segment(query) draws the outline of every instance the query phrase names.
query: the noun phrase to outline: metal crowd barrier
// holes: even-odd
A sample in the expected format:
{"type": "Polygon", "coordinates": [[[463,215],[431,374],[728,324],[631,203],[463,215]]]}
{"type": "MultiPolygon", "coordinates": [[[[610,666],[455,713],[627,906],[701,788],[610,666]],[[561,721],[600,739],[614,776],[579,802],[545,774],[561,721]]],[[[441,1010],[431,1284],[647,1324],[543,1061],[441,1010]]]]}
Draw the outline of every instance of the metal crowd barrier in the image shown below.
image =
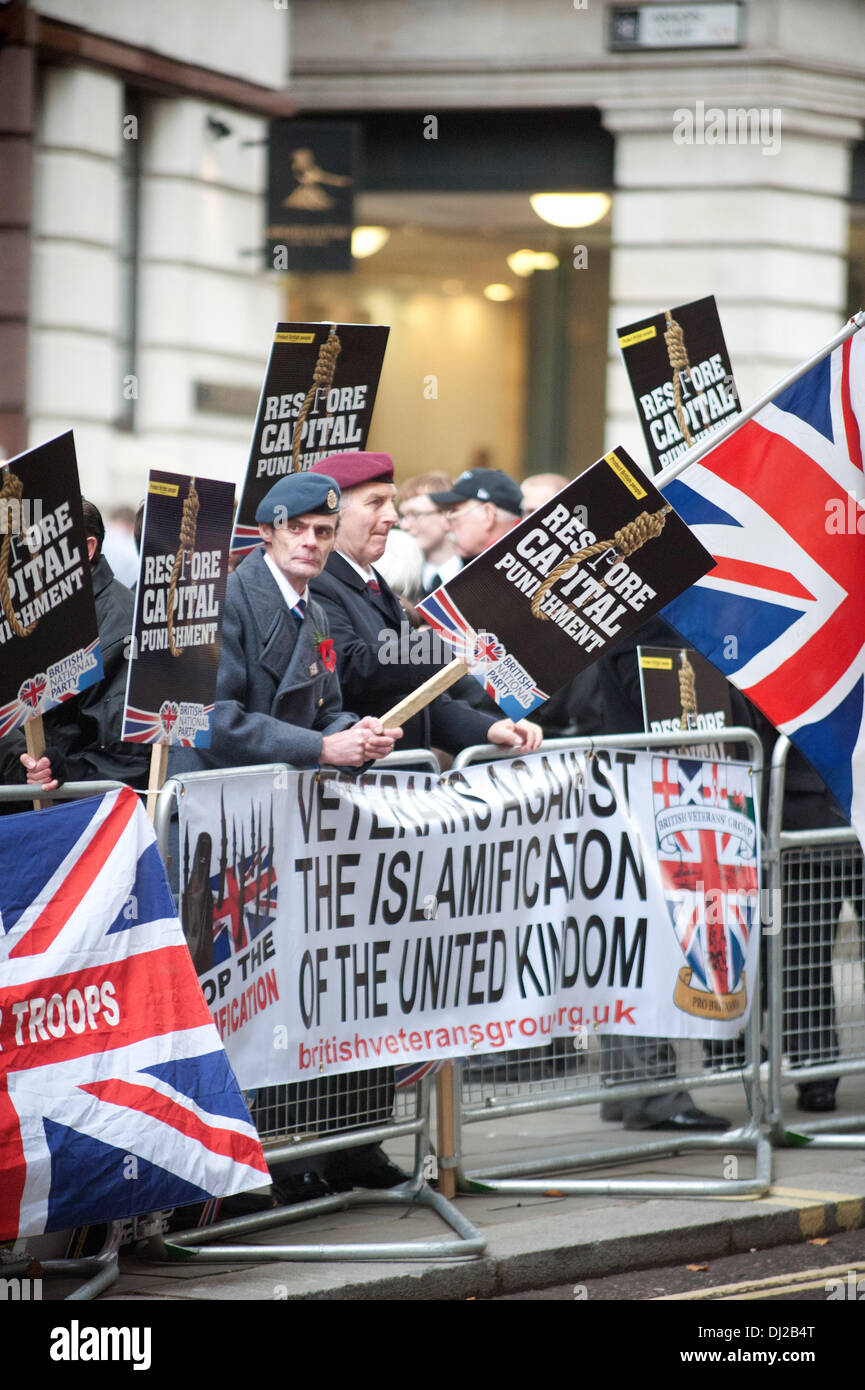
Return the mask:
{"type": "Polygon", "coordinates": [[[865,954],[865,898],[862,849],[854,832],[846,827],[800,831],[783,831],[783,809],[789,740],[780,737],[773,751],[767,830],[767,862],[770,902],[779,904],[778,919],[769,940],[769,1125],[775,1143],[799,1142],[804,1134],[816,1148],[865,1147],[865,1113],[854,1113],[813,1121],[789,1117],[782,1092],[783,1083],[838,1082],[849,1076],[865,1072],[865,997],[862,961],[865,954]],[[851,905],[856,917],[841,924],[845,905],[851,905]],[[847,939],[841,950],[842,930],[847,939]]]}
{"type": "MultiPolygon", "coordinates": [[[[269,1164],[293,1162],[414,1136],[414,1161],[410,1181],[397,1187],[377,1190],[361,1189],[339,1193],[162,1237],[156,1235],[138,1247],[138,1253],[158,1259],[194,1259],[200,1262],[334,1261],[448,1259],[482,1254],[487,1244],[475,1227],[426,1181],[430,1166],[430,1077],[396,1094],[396,1106],[376,1109],[375,1092],[351,1073],[325,1081],[262,1088],[253,1098],[252,1111],[269,1164]],[[423,1208],[435,1213],[454,1234],[454,1238],[355,1244],[216,1244],[331,1212],[369,1204],[423,1208]],[[337,1116],[323,1118],[321,1106],[337,1096],[336,1111],[358,1116],[358,1122],[347,1128],[337,1116]]],[[[169,779],[159,793],[154,826],[164,859],[170,858],[172,815],[189,784],[205,781],[227,782],[241,776],[264,774],[270,777],[295,770],[284,764],[266,764],[237,769],[220,769],[169,779]]],[[[435,755],[427,750],[400,750],[375,764],[374,771],[420,766],[439,773],[435,755]]]]}
{"type": "MultiPolygon", "coordinates": [[[[26,1252],[27,1237],[23,1238],[25,1253],[18,1258],[0,1261],[0,1274],[4,1278],[26,1277],[30,1278],[53,1277],[74,1278],[88,1276],[76,1290],[67,1296],[65,1301],[90,1301],[112,1286],[119,1277],[118,1254],[123,1226],[122,1222],[108,1222],[102,1248],[95,1254],[88,1256],[42,1259],[26,1252]]],[[[63,801],[102,795],[121,789],[124,784],[114,781],[66,783],[52,792],[38,790],[38,801],[63,801]]],[[[0,786],[0,803],[25,801],[31,804],[34,800],[34,789],[15,784],[0,786]]],[[[0,834],[4,822],[0,819],[0,834]]]]}
{"type": "MultiPolygon", "coordinates": [[[[771,1145],[761,1130],[759,960],[753,982],[750,1021],[744,1037],[733,1044],[646,1040],[628,1066],[622,1063],[629,1050],[616,1038],[586,1038],[587,1047],[575,1051],[571,1038],[553,1042],[550,1046],[475,1057],[456,1065],[453,1154],[439,1155],[439,1164],[454,1171],[458,1190],[467,1193],[497,1191],[535,1195],[548,1193],[552,1184],[538,1175],[555,1173],[554,1190],[564,1195],[759,1196],[771,1185],[771,1145]],[[466,1173],[462,1152],[463,1125],[585,1105],[618,1106],[623,1101],[689,1088],[726,1086],[740,1076],[746,1091],[749,1119],[738,1128],[721,1133],[654,1139],[513,1163],[466,1173]],[[559,1178],[563,1172],[696,1152],[730,1153],[731,1149],[754,1155],[754,1177],[625,1177],[559,1178]]],[[[641,734],[546,740],[541,752],[572,749],[594,756],[596,750],[671,748],[670,733],[641,734]]],[[[755,772],[762,767],[762,745],[753,730],[737,726],[723,731],[676,734],[676,747],[712,744],[746,745],[755,772]]],[[[479,744],[458,754],[453,769],[507,755],[479,744]]],[[[755,803],[759,817],[759,786],[755,786],[755,803]]]]}

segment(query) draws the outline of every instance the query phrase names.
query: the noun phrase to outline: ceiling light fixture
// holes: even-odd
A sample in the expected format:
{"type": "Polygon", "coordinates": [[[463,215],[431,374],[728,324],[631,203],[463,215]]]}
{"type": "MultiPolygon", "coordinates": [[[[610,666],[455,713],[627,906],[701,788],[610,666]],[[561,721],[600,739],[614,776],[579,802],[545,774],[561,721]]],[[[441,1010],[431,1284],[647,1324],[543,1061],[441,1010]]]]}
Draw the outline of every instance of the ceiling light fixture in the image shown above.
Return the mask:
{"type": "Polygon", "coordinates": [[[591,225],[601,220],[610,209],[611,201],[609,195],[602,193],[537,193],[530,196],[530,203],[533,210],[541,219],[555,226],[564,227],[581,227],[591,225]]]}
{"type": "Polygon", "coordinates": [[[389,229],[383,226],[361,225],[353,229],[351,239],[351,255],[357,259],[365,259],[378,253],[388,241],[391,234],[389,229]]]}
{"type": "Polygon", "coordinates": [[[502,283],[491,283],[486,286],[483,291],[484,296],[489,300],[496,302],[505,302],[513,299],[515,293],[512,287],[502,283]]]}
{"type": "Polygon", "coordinates": [[[553,252],[536,252],[525,247],[507,256],[506,261],[509,268],[513,273],[522,278],[530,277],[536,270],[546,270],[555,269],[559,264],[559,259],[553,252]]]}

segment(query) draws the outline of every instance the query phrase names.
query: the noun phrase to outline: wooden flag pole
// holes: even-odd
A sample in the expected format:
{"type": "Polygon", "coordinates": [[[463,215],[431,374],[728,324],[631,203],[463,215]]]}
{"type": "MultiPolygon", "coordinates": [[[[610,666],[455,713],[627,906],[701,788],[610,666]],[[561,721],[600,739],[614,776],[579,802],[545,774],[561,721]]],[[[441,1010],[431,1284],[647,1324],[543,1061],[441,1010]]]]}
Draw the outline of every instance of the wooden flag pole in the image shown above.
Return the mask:
{"type": "Polygon", "coordinates": [[[452,1199],[456,1194],[456,1175],[452,1164],[455,1158],[454,1095],[454,1067],[452,1061],[445,1061],[436,1074],[437,1123],[436,1128],[436,1146],[438,1161],[438,1192],[447,1199],[452,1199]]]}
{"type": "Polygon", "coordinates": [[[152,746],[146,808],[147,814],[152,824],[154,821],[158,794],[166,779],[168,756],[170,745],[163,741],[152,746]]]}
{"type": "MultiPolygon", "coordinates": [[[[42,716],[37,714],[24,725],[25,742],[28,755],[38,761],[45,754],[46,746],[45,741],[43,720],[42,716]]],[[[33,806],[35,810],[45,809],[51,805],[50,801],[38,799],[33,801],[33,806]]]]}
{"type": "Polygon", "coordinates": [[[469,672],[465,663],[457,659],[450,662],[438,672],[420,685],[416,690],[399,702],[381,717],[380,723],[387,729],[400,727],[438,696],[469,672]]]}

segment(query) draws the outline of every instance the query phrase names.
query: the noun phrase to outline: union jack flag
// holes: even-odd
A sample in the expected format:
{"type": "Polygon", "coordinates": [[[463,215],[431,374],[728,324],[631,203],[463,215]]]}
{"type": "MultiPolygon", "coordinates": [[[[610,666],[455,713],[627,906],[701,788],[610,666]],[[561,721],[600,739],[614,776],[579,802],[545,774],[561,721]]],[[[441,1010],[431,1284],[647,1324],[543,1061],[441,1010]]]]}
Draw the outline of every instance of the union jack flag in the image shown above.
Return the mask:
{"type": "Polygon", "coordinates": [[[38,710],[47,688],[47,678],[44,674],[40,674],[23,682],[19,692],[19,700],[34,710],[38,710]]]}
{"type": "Polygon", "coordinates": [[[757,921],[758,889],[756,839],[747,768],[659,756],[653,759],[653,794],[659,846],[658,863],[674,930],[687,962],[701,988],[722,997],[737,990],[745,963],[752,926],[757,921]]]}
{"type": "Polygon", "coordinates": [[[220,964],[236,951],[242,950],[274,921],[278,907],[276,874],[267,851],[260,851],[245,857],[243,871],[244,881],[242,895],[238,875],[232,867],[226,868],[223,896],[219,897],[219,873],[214,873],[210,878],[211,889],[214,899],[214,947],[213,964],[220,964]]]}
{"type": "Polygon", "coordinates": [[[230,550],[232,554],[244,556],[257,547],[261,542],[261,535],[257,526],[236,524],[232,536],[230,550]]]}
{"type": "Polygon", "coordinates": [[[124,1218],[258,1187],[269,1180],[260,1144],[197,982],[149,823],[133,792],[127,790],[8,819],[0,843],[0,1168],[0,1240],[124,1218]]]}
{"type": "Polygon", "coordinates": [[[419,1083],[424,1077],[434,1075],[444,1063],[440,1060],[420,1062],[394,1067],[395,1086],[397,1090],[406,1089],[419,1083]]]}
{"type": "Polygon", "coordinates": [[[669,622],[728,676],[806,756],[822,776],[865,843],[865,725],[863,719],[865,680],[865,523],[862,440],[865,423],[865,333],[849,338],[703,459],[661,490],[716,560],[716,567],[663,610],[669,622]]]}

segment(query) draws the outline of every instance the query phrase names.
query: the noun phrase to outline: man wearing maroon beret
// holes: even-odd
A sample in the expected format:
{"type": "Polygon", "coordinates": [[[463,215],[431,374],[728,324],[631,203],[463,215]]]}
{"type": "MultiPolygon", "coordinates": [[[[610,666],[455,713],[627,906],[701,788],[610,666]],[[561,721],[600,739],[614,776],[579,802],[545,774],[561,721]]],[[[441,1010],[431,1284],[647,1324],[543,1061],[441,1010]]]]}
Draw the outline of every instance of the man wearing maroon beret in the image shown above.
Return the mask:
{"type": "MultiPolygon", "coordinates": [[[[410,629],[401,606],[381,574],[372,567],[384,552],[388,534],[397,521],[392,459],[388,454],[359,452],[333,455],[313,465],[312,470],[335,478],[341,490],[340,516],[335,548],[320,575],[309,585],[316,600],[324,607],[337,654],[339,678],[345,704],[359,713],[379,717],[438,671],[444,663],[404,664],[390,660],[391,653],[409,650],[410,629]]],[[[467,745],[488,742],[532,752],[541,742],[541,730],[535,725],[485,714],[445,692],[405,724],[400,748],[440,747],[454,754],[467,745]]],[[[361,1101],[376,1120],[390,1116],[394,1092],[392,1070],[381,1069],[330,1081],[347,1081],[344,1096],[329,1098],[329,1111],[341,1105],[340,1118],[347,1126],[360,1122],[361,1101]]],[[[392,1185],[405,1177],[376,1145],[335,1155],[325,1163],[324,1176],[333,1187],[392,1185]]]]}
{"type": "MultiPolygon", "coordinates": [[[[384,552],[389,531],[397,522],[392,458],[384,453],[358,452],[333,455],[315,464],[310,471],[323,473],[337,480],[342,496],[336,545],[320,575],[311,584],[312,593],[325,608],[338,657],[338,675],[345,705],[361,714],[379,717],[442,668],[443,661],[423,663],[393,661],[393,651],[410,651],[417,657],[417,643],[409,644],[410,630],[401,606],[381,574],[372,567],[384,552]]],[[[542,734],[535,724],[487,715],[444,693],[406,723],[400,748],[437,747],[454,754],[468,745],[487,742],[528,752],[536,750],[542,734]]]]}

